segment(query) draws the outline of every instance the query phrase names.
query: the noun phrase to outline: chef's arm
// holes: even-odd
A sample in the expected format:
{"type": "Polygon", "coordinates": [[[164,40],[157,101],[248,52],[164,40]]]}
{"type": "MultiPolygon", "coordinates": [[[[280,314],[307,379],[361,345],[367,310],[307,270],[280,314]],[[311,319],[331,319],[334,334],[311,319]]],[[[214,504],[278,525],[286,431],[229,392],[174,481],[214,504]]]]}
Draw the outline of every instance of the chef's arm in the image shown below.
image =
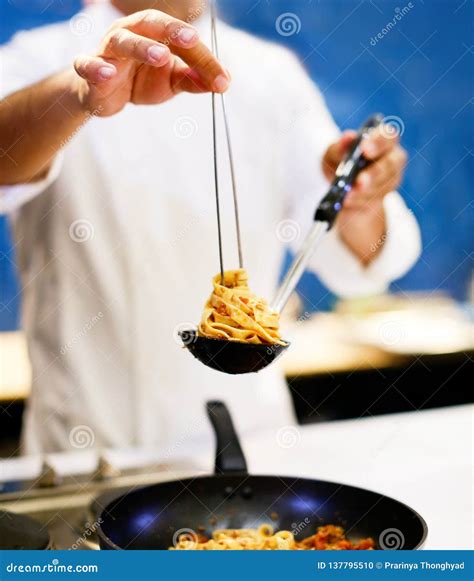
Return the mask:
{"type": "Polygon", "coordinates": [[[90,114],[81,104],[76,93],[72,90],[75,71],[71,70],[60,73],[32,86],[17,92],[0,102],[0,184],[5,185],[30,182],[41,178],[48,170],[57,152],[87,120],[90,114]]]}
{"type": "Polygon", "coordinates": [[[93,116],[108,116],[118,113],[129,102],[136,104],[156,104],[163,103],[182,91],[197,93],[213,91],[224,92],[229,84],[229,75],[200,40],[197,32],[192,26],[157,10],[145,10],[117,20],[103,39],[97,52],[91,55],[80,55],[72,68],[8,96],[0,104],[0,185],[11,185],[39,179],[46,173],[59,149],[93,116]]]}
{"type": "MultiPolygon", "coordinates": [[[[374,161],[371,167],[361,174],[355,188],[349,194],[334,226],[322,239],[308,267],[335,294],[342,297],[367,296],[386,291],[391,283],[402,276],[414,265],[421,252],[421,235],[416,219],[396,190],[401,177],[407,154],[400,148],[394,133],[390,128],[387,132],[388,139],[372,136],[370,142],[376,145],[373,152],[366,149],[365,154],[374,161]]],[[[281,161],[283,190],[290,200],[287,215],[291,218],[295,236],[290,240],[292,251],[300,250],[302,238],[311,226],[314,209],[327,191],[337,166],[355,136],[355,131],[341,134],[328,109],[321,93],[294,56],[290,55],[285,68],[289,98],[285,103],[282,118],[285,122],[281,129],[283,147],[281,161]]],[[[286,64],[282,56],[282,68],[286,64]]]]}

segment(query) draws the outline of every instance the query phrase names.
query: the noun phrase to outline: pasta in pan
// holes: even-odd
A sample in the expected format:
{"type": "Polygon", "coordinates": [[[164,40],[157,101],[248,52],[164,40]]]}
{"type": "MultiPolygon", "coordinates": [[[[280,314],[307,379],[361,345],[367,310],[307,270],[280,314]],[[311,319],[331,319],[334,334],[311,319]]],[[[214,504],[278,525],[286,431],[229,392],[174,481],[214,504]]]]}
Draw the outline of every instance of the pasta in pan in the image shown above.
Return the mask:
{"type": "Polygon", "coordinates": [[[276,532],[270,524],[263,524],[257,529],[224,529],[214,531],[211,539],[201,535],[186,533],[179,536],[175,547],[170,547],[170,550],[372,550],[376,547],[372,538],[363,539],[357,542],[353,542],[347,539],[343,528],[332,525],[319,527],[317,533],[300,541],[296,540],[292,532],[284,530],[276,532]]]}
{"type": "Polygon", "coordinates": [[[274,344],[285,345],[279,334],[279,314],[272,310],[265,300],[256,296],[248,287],[248,275],[244,269],[225,271],[223,282],[220,274],[216,275],[213,280],[214,290],[206,304],[198,330],[199,334],[206,337],[257,344],[274,344]]]}

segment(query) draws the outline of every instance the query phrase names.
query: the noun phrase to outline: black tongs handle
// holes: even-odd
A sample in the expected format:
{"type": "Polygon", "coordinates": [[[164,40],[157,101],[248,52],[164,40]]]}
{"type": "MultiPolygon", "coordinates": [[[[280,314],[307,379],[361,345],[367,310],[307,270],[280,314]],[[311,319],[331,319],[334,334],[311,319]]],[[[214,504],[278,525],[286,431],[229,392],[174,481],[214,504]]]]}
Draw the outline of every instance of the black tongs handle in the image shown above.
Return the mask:
{"type": "Polygon", "coordinates": [[[360,171],[366,167],[370,162],[363,155],[361,149],[361,142],[367,136],[370,131],[383,123],[384,116],[380,112],[370,117],[361,127],[350,149],[337,168],[335,178],[327,194],[322,200],[317,209],[313,220],[328,223],[328,230],[332,227],[338,214],[342,207],[345,198],[347,194],[351,189],[356,178],[360,171]]]}

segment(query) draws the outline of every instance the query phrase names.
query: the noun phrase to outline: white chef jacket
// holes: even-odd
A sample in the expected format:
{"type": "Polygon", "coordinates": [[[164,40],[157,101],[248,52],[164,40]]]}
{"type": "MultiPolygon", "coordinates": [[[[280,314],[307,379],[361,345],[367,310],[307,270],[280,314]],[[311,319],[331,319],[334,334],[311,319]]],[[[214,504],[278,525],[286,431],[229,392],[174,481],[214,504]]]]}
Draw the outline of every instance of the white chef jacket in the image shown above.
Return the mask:
{"type": "MultiPolygon", "coordinates": [[[[180,346],[176,333],[182,323],[197,323],[211,288],[211,278],[219,271],[213,180],[210,95],[181,95],[159,106],[127,106],[121,113],[109,118],[93,118],[72,137],[57,157],[47,177],[40,182],[0,188],[0,208],[11,215],[23,292],[23,318],[33,369],[33,383],[25,420],[24,444],[26,452],[57,451],[85,445],[104,446],[151,445],[165,453],[188,441],[211,440],[203,402],[214,397],[228,402],[238,430],[247,433],[262,427],[282,427],[294,422],[290,396],[279,368],[273,366],[257,374],[229,376],[204,367],[180,346]],[[78,442],[76,436],[82,430],[87,439],[78,442]]],[[[287,238],[297,247],[311,224],[314,210],[328,186],[320,168],[323,152],[340,134],[319,92],[291,52],[219,22],[220,59],[231,72],[234,80],[227,96],[239,193],[244,257],[253,291],[270,299],[274,294],[287,238]]],[[[404,274],[419,256],[420,238],[417,223],[397,192],[386,196],[387,237],[380,255],[364,269],[332,230],[324,239],[310,266],[331,290],[341,296],[365,295],[385,290],[390,281],[404,274]]],[[[109,4],[91,5],[72,21],[17,34],[1,51],[1,98],[71,65],[76,54],[93,51],[112,22],[122,15],[109,4]]],[[[218,138],[225,268],[237,268],[229,169],[224,146],[223,126],[220,122],[218,138]]],[[[195,23],[206,43],[210,40],[208,15],[195,23]]]]}

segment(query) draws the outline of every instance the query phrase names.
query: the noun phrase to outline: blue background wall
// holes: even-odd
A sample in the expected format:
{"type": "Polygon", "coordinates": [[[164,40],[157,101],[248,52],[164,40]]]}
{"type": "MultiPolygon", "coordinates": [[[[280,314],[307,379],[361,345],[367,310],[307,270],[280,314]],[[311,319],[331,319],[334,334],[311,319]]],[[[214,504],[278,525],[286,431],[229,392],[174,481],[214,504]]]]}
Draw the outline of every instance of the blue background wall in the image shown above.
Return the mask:
{"type": "MultiPolygon", "coordinates": [[[[299,53],[309,71],[324,93],[330,108],[341,128],[356,127],[374,110],[398,116],[404,124],[403,142],[410,154],[410,161],[401,191],[421,223],[424,241],[424,256],[407,276],[393,285],[393,289],[442,289],[461,300],[466,299],[472,270],[474,229],[472,183],[473,173],[473,98],[472,37],[473,5],[470,0],[418,0],[406,1],[325,0],[223,0],[220,5],[227,19],[242,28],[285,44],[299,53]],[[278,31],[277,20],[283,13],[289,13],[290,28],[278,31]],[[391,20],[397,23],[385,35],[382,31],[391,20]],[[406,14],[397,21],[405,7],[406,14]],[[378,33],[384,36],[374,40],[378,33]]],[[[70,17],[81,5],[77,0],[1,0],[0,42],[5,42],[15,31],[70,17]]],[[[18,320],[19,296],[14,274],[14,254],[10,244],[7,225],[4,218],[0,224],[0,329],[16,327],[18,320]]],[[[302,294],[321,307],[330,305],[331,299],[315,277],[307,275],[301,283],[302,294]]]]}

